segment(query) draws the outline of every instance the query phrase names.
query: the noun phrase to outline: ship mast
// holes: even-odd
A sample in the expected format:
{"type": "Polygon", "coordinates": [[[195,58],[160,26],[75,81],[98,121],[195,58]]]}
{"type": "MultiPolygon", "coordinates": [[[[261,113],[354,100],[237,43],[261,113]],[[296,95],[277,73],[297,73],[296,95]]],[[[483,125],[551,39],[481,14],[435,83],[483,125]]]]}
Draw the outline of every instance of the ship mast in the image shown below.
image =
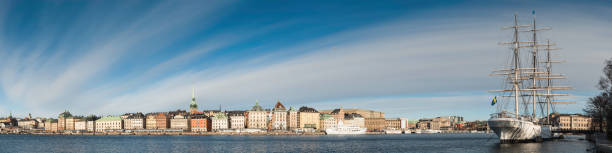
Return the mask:
{"type": "Polygon", "coordinates": [[[536,119],[537,117],[536,113],[537,111],[536,105],[537,101],[537,78],[536,76],[538,72],[537,71],[538,66],[537,68],[538,59],[537,55],[538,53],[537,46],[536,27],[536,17],[534,12],[533,17],[533,22],[532,26],[533,40],[532,46],[533,52],[532,50],[533,59],[532,63],[533,69],[532,79],[533,83],[532,90],[533,88],[532,94],[533,94],[532,98],[533,110],[533,118],[536,119]]]}
{"type": "Polygon", "coordinates": [[[514,66],[513,74],[514,72],[513,83],[513,89],[515,93],[514,95],[515,107],[515,115],[518,120],[519,117],[519,111],[518,113],[519,105],[519,96],[518,98],[519,92],[519,83],[518,76],[520,64],[519,63],[519,46],[520,48],[518,37],[519,26],[518,23],[517,15],[515,12],[514,19],[514,40],[513,42],[514,46],[513,50],[514,66]]]}

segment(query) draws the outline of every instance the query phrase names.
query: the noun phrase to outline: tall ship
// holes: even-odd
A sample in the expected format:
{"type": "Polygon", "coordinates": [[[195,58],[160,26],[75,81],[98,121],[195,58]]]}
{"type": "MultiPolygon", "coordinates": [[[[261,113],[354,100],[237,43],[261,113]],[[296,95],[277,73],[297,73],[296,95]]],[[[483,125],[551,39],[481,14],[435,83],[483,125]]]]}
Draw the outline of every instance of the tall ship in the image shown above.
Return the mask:
{"type": "Polygon", "coordinates": [[[518,23],[518,17],[516,13],[514,16],[514,25],[501,28],[513,31],[513,37],[511,41],[499,43],[508,47],[510,56],[507,60],[506,66],[499,70],[493,71],[492,76],[501,76],[503,86],[501,90],[493,90],[489,92],[499,93],[490,104],[496,106],[496,113],[492,113],[488,122],[489,126],[499,138],[502,143],[542,141],[553,137],[552,131],[555,127],[551,125],[550,116],[550,110],[554,110],[554,104],[559,103],[572,103],[557,100],[559,96],[570,96],[566,93],[556,93],[562,90],[572,89],[568,86],[557,86],[553,84],[559,79],[565,79],[565,75],[552,73],[552,64],[562,62],[553,60],[550,52],[558,49],[548,40],[542,42],[539,38],[538,32],[552,29],[548,27],[541,28],[536,26],[536,17],[534,10],[532,23],[528,25],[522,25],[518,23]],[[538,117],[538,109],[540,113],[538,117]]]}
{"type": "Polygon", "coordinates": [[[328,135],[351,135],[366,134],[366,132],[367,128],[362,128],[358,126],[352,126],[344,125],[342,121],[339,121],[338,124],[339,125],[335,128],[329,128],[325,130],[325,133],[328,135]]]}

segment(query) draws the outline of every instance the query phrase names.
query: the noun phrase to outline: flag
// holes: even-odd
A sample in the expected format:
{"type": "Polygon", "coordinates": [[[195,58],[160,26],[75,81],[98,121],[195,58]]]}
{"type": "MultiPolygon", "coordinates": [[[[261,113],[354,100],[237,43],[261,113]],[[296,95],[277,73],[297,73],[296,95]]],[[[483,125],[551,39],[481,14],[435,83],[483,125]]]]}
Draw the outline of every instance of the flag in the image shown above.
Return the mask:
{"type": "Polygon", "coordinates": [[[497,102],[496,96],[495,96],[491,103],[491,106],[495,105],[497,102]]]}
{"type": "Polygon", "coordinates": [[[535,15],[535,10],[532,10],[532,15],[535,15]]]}

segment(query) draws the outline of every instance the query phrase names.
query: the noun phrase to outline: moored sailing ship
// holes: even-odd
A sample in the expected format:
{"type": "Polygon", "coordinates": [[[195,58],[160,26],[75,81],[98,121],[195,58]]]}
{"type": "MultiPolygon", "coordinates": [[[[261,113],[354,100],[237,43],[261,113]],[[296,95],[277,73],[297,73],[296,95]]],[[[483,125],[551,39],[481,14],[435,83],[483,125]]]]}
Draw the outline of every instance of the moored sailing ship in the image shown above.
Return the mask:
{"type": "MultiPolygon", "coordinates": [[[[552,107],[554,103],[568,103],[566,102],[555,101],[555,96],[568,96],[568,94],[553,93],[558,90],[570,89],[570,87],[554,86],[552,80],[565,78],[562,74],[552,74],[552,63],[557,63],[561,61],[552,61],[550,51],[557,49],[551,47],[550,41],[543,42],[539,42],[537,32],[543,30],[548,30],[551,28],[537,28],[536,23],[535,12],[533,12],[533,22],[529,25],[519,25],[516,13],[514,17],[514,25],[503,29],[513,29],[513,40],[509,42],[501,43],[508,46],[512,51],[509,66],[501,70],[496,71],[491,75],[504,76],[504,86],[502,90],[497,90],[491,91],[501,93],[501,103],[497,107],[498,113],[491,114],[491,118],[488,120],[489,126],[497,135],[501,142],[539,141],[553,137],[551,132],[554,127],[550,124],[549,111],[552,107]],[[514,112],[505,111],[505,106],[511,106],[512,102],[514,103],[514,112]],[[525,40],[521,40],[520,33],[530,33],[525,40]],[[537,117],[538,106],[540,106],[543,117],[537,117]],[[527,58],[526,63],[522,60],[527,58]],[[529,54],[521,54],[525,52],[529,54]]],[[[494,105],[498,102],[496,96],[491,104],[494,105]]]]}

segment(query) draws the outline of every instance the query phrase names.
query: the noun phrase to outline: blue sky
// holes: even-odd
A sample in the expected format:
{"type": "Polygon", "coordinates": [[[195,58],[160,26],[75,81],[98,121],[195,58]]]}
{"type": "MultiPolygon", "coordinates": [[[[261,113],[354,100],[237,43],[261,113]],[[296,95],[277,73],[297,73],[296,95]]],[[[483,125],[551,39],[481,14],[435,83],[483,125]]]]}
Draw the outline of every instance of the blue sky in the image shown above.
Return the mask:
{"type": "Polygon", "coordinates": [[[610,45],[612,4],[605,1],[575,2],[555,1],[495,1],[376,1],[222,1],[77,1],[0,1],[0,115],[13,111],[18,117],[31,113],[35,116],[54,117],[65,109],[77,114],[117,115],[127,112],[151,112],[186,109],[191,99],[191,89],[196,88],[197,101],[202,109],[248,109],[258,100],[264,107],[272,107],[278,98],[287,106],[311,106],[318,109],[349,108],[364,108],[386,112],[387,117],[405,117],[410,119],[450,115],[463,115],[469,120],[488,119],[488,114],[496,110],[488,104],[494,95],[486,91],[500,87],[500,80],[487,75],[504,64],[509,51],[496,43],[511,39],[511,33],[499,28],[512,23],[512,15],[518,12],[521,22],[527,24],[532,10],[536,9],[540,25],[553,27],[552,31],[542,32],[541,38],[554,40],[562,50],[557,58],[569,61],[558,66],[557,72],[566,74],[570,79],[560,83],[575,86],[571,92],[577,104],[557,106],[559,112],[580,113],[587,97],[598,93],[595,86],[605,59],[612,57],[610,45]]]}

